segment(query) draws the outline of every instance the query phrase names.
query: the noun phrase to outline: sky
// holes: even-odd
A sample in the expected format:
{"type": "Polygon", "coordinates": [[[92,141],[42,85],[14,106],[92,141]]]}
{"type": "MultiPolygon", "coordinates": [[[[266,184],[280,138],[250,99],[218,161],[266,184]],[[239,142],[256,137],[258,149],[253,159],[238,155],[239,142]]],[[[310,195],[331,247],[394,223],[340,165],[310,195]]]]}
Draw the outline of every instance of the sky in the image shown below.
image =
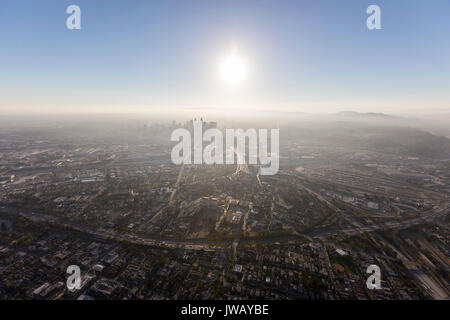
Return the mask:
{"type": "Polygon", "coordinates": [[[398,0],[318,0],[232,0],[222,1],[200,0],[95,0],[0,0],[0,113],[133,112],[190,109],[298,111],[312,113],[327,113],[348,110],[371,112],[421,114],[450,112],[450,0],[398,0]],[[246,65],[247,76],[238,87],[227,86],[219,74],[220,64],[234,51],[246,65]],[[69,30],[66,26],[66,7],[74,4],[81,8],[81,30],[69,30]],[[373,4],[381,8],[381,30],[369,30],[366,25],[368,6],[373,4]]]}

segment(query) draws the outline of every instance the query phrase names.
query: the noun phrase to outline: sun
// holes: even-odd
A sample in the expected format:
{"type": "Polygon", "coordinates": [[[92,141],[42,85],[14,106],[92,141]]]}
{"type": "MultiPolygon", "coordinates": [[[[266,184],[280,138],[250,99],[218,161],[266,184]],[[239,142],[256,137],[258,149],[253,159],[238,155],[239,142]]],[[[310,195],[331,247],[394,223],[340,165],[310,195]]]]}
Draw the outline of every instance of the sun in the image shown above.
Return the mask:
{"type": "Polygon", "coordinates": [[[240,56],[233,52],[232,54],[225,58],[222,62],[220,66],[220,74],[223,81],[229,86],[234,87],[241,85],[245,79],[247,75],[248,71],[247,66],[244,60],[240,56]]]}

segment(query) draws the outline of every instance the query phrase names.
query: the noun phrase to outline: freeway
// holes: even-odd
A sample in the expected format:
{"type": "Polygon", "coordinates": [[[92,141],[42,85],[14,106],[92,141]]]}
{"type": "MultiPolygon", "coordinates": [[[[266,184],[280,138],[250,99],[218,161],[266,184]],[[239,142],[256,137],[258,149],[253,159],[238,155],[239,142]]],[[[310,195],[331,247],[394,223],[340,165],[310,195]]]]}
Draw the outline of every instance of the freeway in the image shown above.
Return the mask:
{"type": "MultiPolygon", "coordinates": [[[[229,245],[228,241],[212,241],[204,238],[194,239],[177,239],[138,235],[122,234],[116,231],[110,230],[99,229],[88,225],[75,223],[65,218],[57,217],[33,210],[11,206],[0,206],[0,213],[17,214],[34,222],[39,223],[45,222],[52,223],[60,227],[64,227],[81,232],[86,233],[99,239],[107,240],[126,241],[135,244],[153,246],[159,246],[171,248],[181,248],[199,250],[210,250],[215,246],[229,245]]],[[[304,235],[290,235],[275,237],[270,237],[266,239],[241,239],[241,242],[249,243],[256,242],[265,242],[294,241],[299,240],[304,241],[306,235],[312,239],[323,240],[335,236],[344,235],[349,236],[369,232],[373,232],[383,230],[404,229],[431,221],[445,216],[450,213],[450,200],[444,200],[433,208],[432,212],[428,211],[424,216],[417,218],[409,219],[399,222],[387,222],[376,224],[369,226],[363,226],[340,230],[326,230],[316,229],[304,235]]]]}

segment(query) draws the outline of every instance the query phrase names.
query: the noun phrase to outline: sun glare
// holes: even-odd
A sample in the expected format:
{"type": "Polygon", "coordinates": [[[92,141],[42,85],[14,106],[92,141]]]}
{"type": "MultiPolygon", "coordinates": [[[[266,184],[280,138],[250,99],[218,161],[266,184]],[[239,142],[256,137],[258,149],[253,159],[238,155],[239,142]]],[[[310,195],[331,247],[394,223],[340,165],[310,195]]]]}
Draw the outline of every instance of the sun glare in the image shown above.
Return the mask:
{"type": "Polygon", "coordinates": [[[234,87],[240,85],[245,79],[247,75],[247,67],[244,61],[241,57],[234,53],[224,59],[220,67],[220,74],[223,81],[228,85],[234,87]]]}

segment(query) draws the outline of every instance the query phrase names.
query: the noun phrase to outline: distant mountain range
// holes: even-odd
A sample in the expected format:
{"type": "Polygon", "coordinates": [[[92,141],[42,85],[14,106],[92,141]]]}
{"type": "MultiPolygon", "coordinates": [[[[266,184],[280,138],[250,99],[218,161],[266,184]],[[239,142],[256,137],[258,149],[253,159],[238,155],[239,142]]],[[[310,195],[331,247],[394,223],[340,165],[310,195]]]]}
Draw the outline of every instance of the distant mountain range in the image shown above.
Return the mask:
{"type": "Polygon", "coordinates": [[[393,118],[398,118],[396,117],[382,113],[375,113],[371,112],[367,113],[362,113],[354,111],[341,111],[336,114],[337,116],[356,117],[365,117],[384,118],[388,118],[392,119],[393,118]]]}
{"type": "Polygon", "coordinates": [[[415,128],[400,126],[370,124],[358,122],[339,121],[335,122],[327,122],[321,125],[304,125],[290,131],[298,140],[311,141],[325,145],[331,144],[350,148],[354,147],[405,156],[411,156],[437,158],[450,158],[450,139],[442,136],[438,136],[415,128]]]}

